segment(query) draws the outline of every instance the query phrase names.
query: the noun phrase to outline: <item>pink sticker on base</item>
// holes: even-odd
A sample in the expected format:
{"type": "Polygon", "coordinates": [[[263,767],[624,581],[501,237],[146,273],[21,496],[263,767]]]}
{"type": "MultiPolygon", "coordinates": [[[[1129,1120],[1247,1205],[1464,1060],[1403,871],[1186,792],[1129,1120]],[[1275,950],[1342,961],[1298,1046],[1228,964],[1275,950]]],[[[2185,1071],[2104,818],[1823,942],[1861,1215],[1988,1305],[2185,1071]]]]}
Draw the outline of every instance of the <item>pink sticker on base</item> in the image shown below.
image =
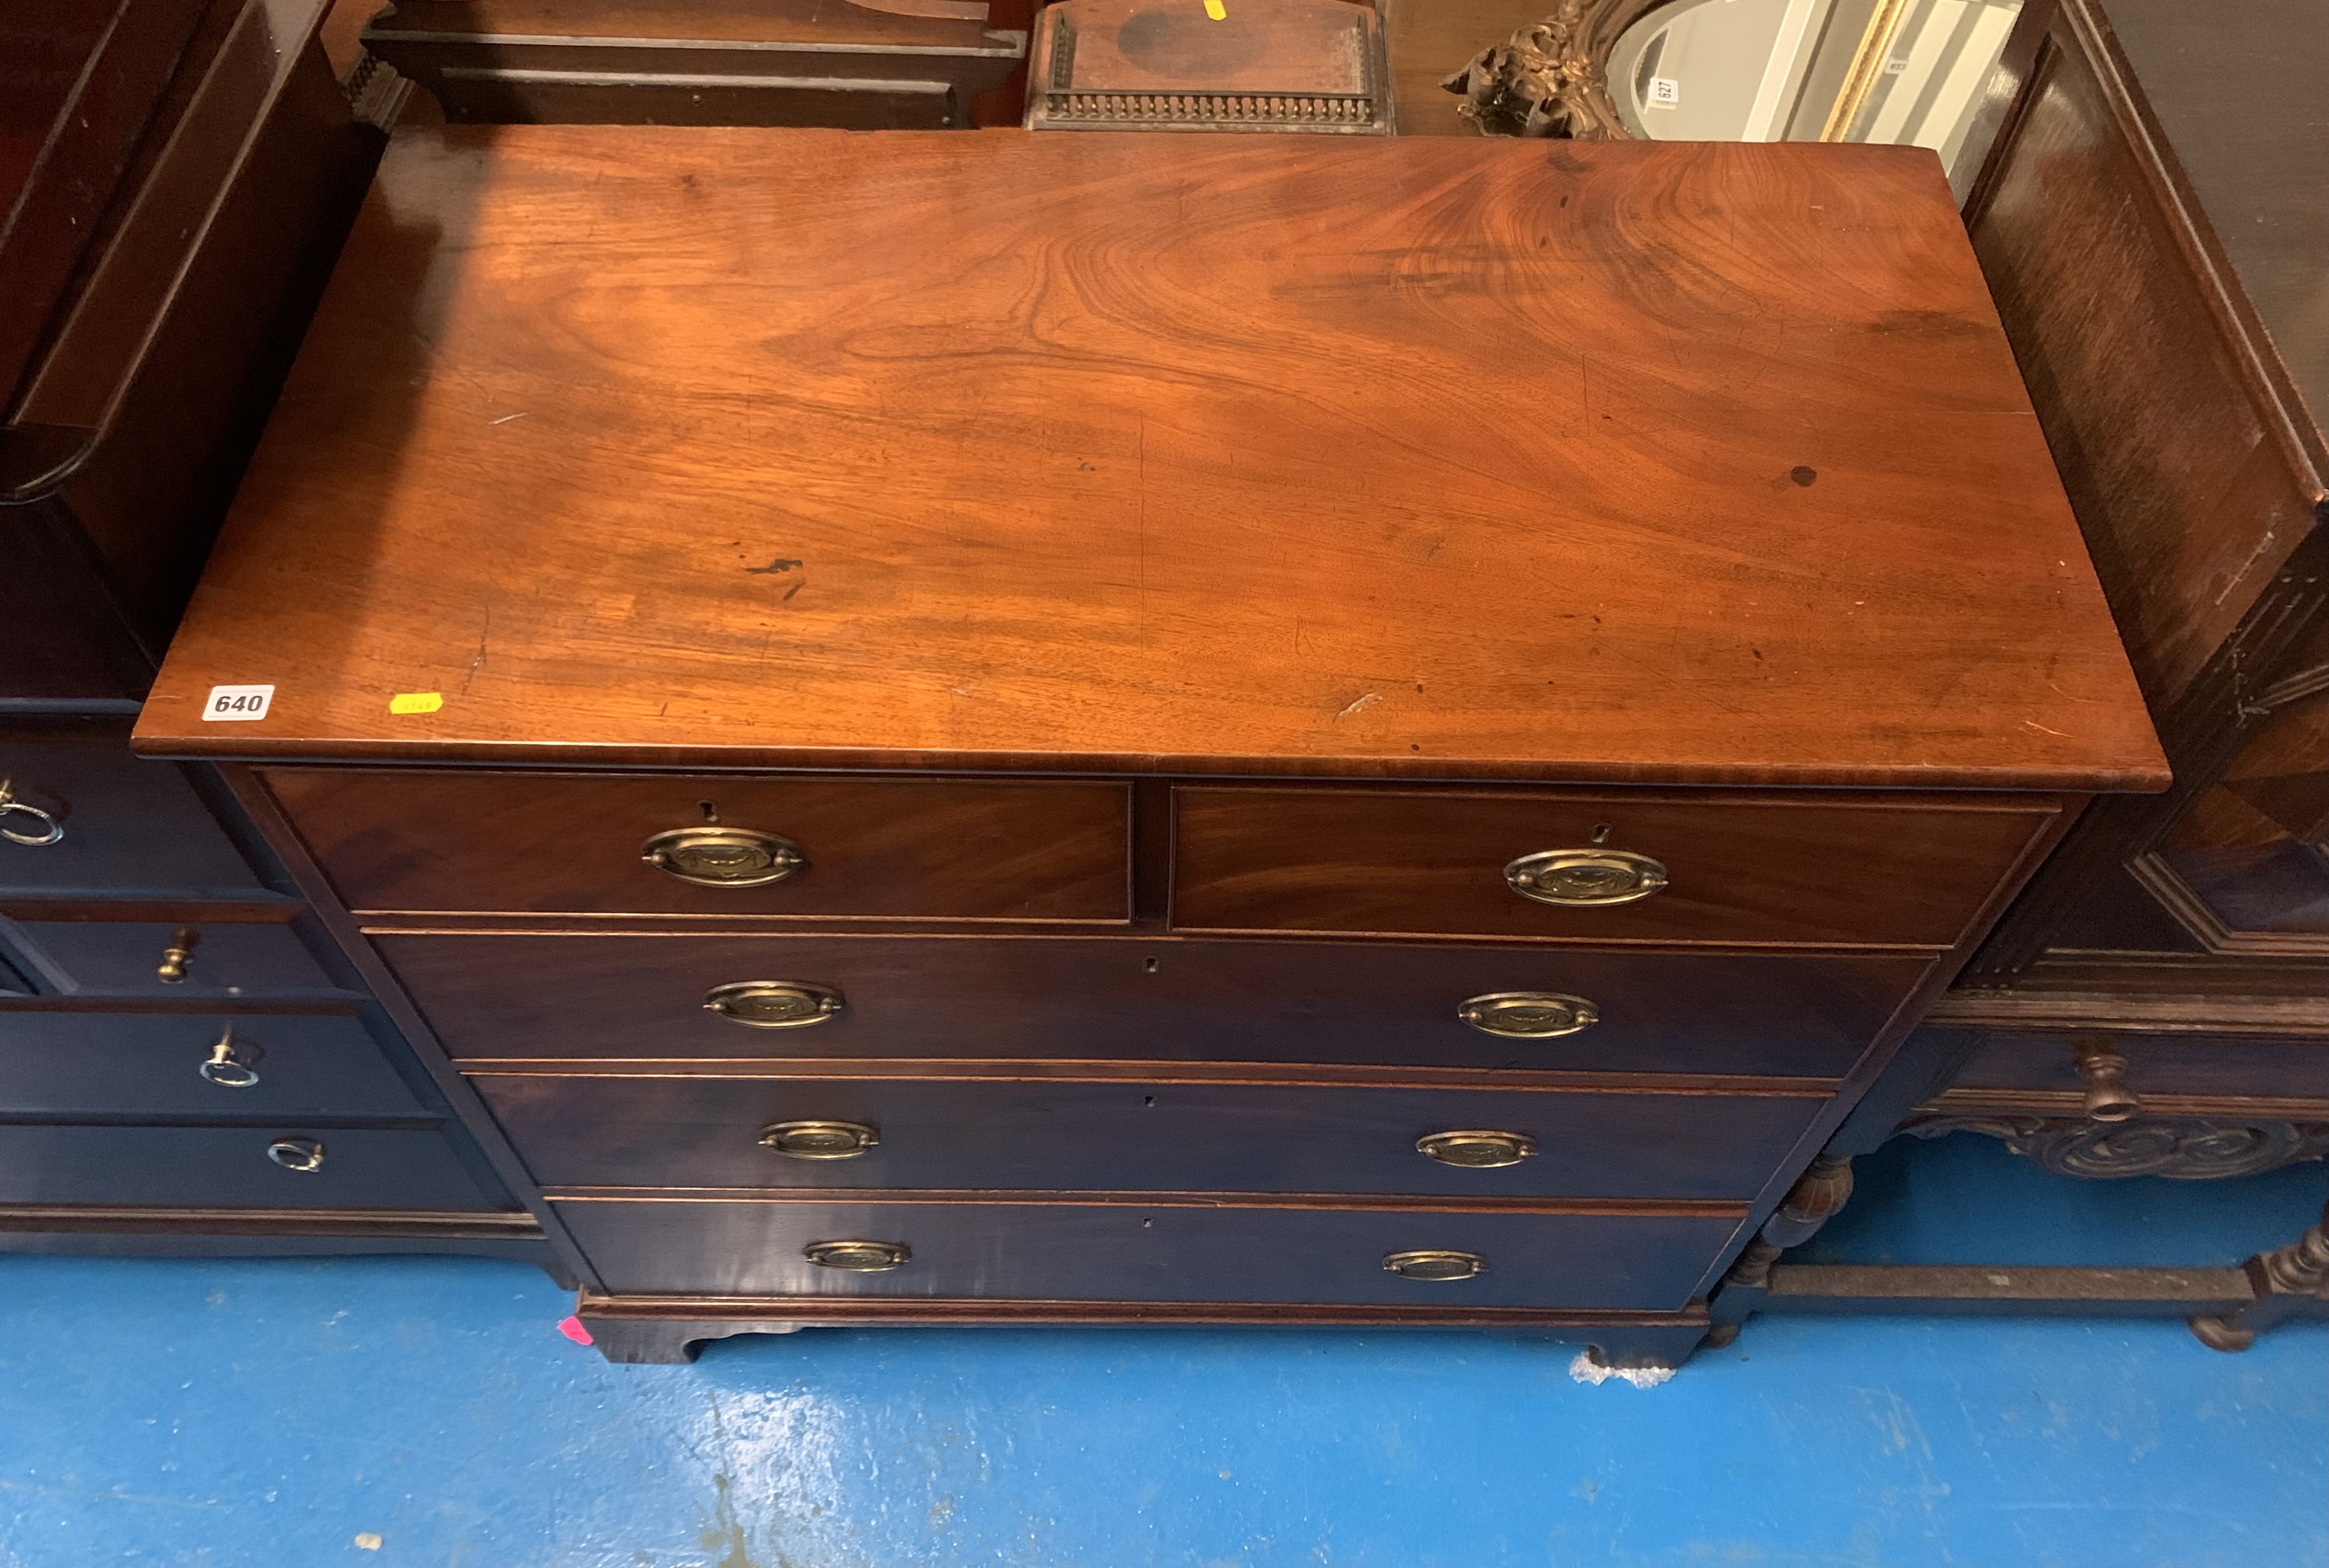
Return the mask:
{"type": "Polygon", "coordinates": [[[590,1333],[577,1316],[570,1316],[558,1325],[558,1331],[579,1346],[591,1346],[594,1342],[590,1333]]]}

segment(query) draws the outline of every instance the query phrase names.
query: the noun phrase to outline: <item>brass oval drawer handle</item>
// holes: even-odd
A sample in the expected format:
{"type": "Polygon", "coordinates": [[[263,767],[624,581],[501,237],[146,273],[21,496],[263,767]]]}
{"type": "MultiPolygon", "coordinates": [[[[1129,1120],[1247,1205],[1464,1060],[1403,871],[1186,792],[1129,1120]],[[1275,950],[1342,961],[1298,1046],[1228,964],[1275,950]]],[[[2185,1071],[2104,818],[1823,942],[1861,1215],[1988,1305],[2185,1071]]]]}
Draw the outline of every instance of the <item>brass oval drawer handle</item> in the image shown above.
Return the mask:
{"type": "Polygon", "coordinates": [[[837,1240],[814,1242],[804,1248],[804,1256],[816,1266],[855,1272],[881,1272],[897,1269],[911,1260],[910,1249],[902,1243],[860,1240],[837,1240]]]}
{"type": "Polygon", "coordinates": [[[1538,852],[1514,860],[1504,868],[1505,880],[1515,893],[1536,902],[1562,906],[1584,907],[1624,904],[1650,897],[1668,885],[1666,866],[1654,858],[1630,852],[1590,847],[1538,852]]]}
{"type": "Polygon", "coordinates": [[[1441,1164],[1466,1168],[1495,1168],[1517,1165],[1538,1152],[1536,1139],[1523,1133],[1496,1130],[1466,1129],[1427,1134],[1417,1140],[1417,1151],[1441,1164]]]}
{"type": "Polygon", "coordinates": [[[791,1028],[811,1026],[830,1021],[846,1010],[845,997],[838,990],[812,983],[785,980],[732,982],[716,987],[706,994],[703,1006],[736,1023],[760,1028],[791,1028]]]}
{"type": "Polygon", "coordinates": [[[794,1158],[816,1160],[844,1159],[859,1157],[879,1145],[878,1129],[871,1125],[844,1121],[798,1120],[771,1124],[762,1129],[758,1141],[777,1153],[794,1158]]]}
{"type": "Polygon", "coordinates": [[[1544,992],[1485,993],[1460,1003],[1457,1015],[1465,1024],[1488,1034],[1510,1038],[1547,1039],[1579,1034],[1598,1023],[1600,1016],[1598,1006],[1588,998],[1569,994],[1544,992]]]}
{"type": "Polygon", "coordinates": [[[642,857],[648,865],[687,883],[712,887],[741,887],[763,885],[783,881],[806,867],[808,858],[800,845],[778,836],[747,829],[705,827],[669,830],[652,836],[642,844],[642,857]]]}
{"type": "Polygon", "coordinates": [[[236,1041],[231,1025],[211,1047],[209,1053],[197,1066],[201,1076],[212,1084],[228,1089],[244,1089],[259,1084],[259,1075],[255,1066],[265,1055],[263,1049],[256,1044],[236,1041]]]}
{"type": "Polygon", "coordinates": [[[1442,1250],[1414,1250],[1386,1253],[1382,1268],[1408,1279],[1434,1282],[1460,1280],[1475,1277],[1485,1271],[1488,1264],[1484,1255],[1467,1252],[1442,1250]]]}
{"type": "Polygon", "coordinates": [[[313,1172],[321,1168],[325,1159],[325,1148],[319,1140],[302,1137],[277,1138],[267,1147],[268,1157],[281,1167],[297,1172],[313,1172]]]}
{"type": "Polygon", "coordinates": [[[39,825],[35,830],[26,831],[20,827],[0,826],[0,837],[23,846],[45,847],[60,842],[64,836],[63,825],[54,815],[40,808],[14,798],[13,780],[0,779],[0,824],[12,816],[24,817],[39,825]]]}

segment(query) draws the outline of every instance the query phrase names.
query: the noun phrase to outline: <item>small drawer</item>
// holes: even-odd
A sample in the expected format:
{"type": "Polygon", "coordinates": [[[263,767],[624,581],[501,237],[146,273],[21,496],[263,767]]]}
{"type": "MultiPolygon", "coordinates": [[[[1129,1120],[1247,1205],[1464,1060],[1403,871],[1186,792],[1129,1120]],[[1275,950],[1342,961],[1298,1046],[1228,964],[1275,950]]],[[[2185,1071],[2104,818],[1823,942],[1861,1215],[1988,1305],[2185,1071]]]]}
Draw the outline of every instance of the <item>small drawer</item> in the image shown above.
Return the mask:
{"type": "Polygon", "coordinates": [[[293,1123],[251,1128],[0,1125],[0,1202],[29,1204],[473,1210],[494,1207],[443,1136],[433,1130],[354,1130],[293,1123]]]}
{"type": "Polygon", "coordinates": [[[2045,807],[1862,804],[1645,798],[1613,792],[1499,793],[1371,789],[1191,787],[1176,790],[1172,923],[1184,930],[1442,935],[1588,942],[1951,946],[2054,814],[2045,807]]]}
{"type": "Polygon", "coordinates": [[[0,741],[0,776],[11,797],[0,808],[0,897],[255,896],[269,891],[178,764],[138,759],[129,752],[123,734],[110,733],[82,741],[0,741]]]}
{"type": "Polygon", "coordinates": [[[557,1203],[557,1209],[610,1293],[1249,1303],[1337,1303],[1671,1311],[1684,1307],[1741,1220],[1738,1216],[1485,1212],[1460,1208],[1317,1208],[1204,1204],[616,1200],[557,1203]],[[904,1261],[877,1272],[812,1263],[810,1249],[852,1240],[904,1249],[904,1261]],[[1482,1263],[1469,1277],[1423,1280],[1391,1271],[1386,1260],[1416,1252],[1469,1253],[1482,1263]]]}
{"type": "MultiPolygon", "coordinates": [[[[2312,1109],[2329,1100],[2329,1040],[2296,1037],[2118,1034],[2098,1034],[2126,1060],[2122,1087],[2145,1103],[2172,1110],[2179,1100],[2221,1099],[2305,1101],[2312,1109]]],[[[2088,1087],[2076,1064],[2070,1034],[1986,1033],[1950,1087],[1994,1094],[2023,1093],[2063,1103],[2048,1108],[2070,1110],[2088,1087]]]]}
{"type": "Polygon", "coordinates": [[[1811,958],[1713,953],[1107,938],[621,935],[382,933],[372,938],[456,1058],[973,1058],[1259,1062],[1842,1077],[1929,968],[1925,957],[1811,958]],[[753,983],[792,985],[832,1002],[806,1026],[761,1027],[707,1005],[753,983]],[[1534,995],[1575,1015],[1514,1020],[1512,1000],[1534,995]]]}
{"type": "Polygon", "coordinates": [[[1753,1198],[1825,1103],[1826,1096],[1490,1091],[1168,1082],[960,1078],[940,1080],[476,1074],[471,1078],[536,1178],[546,1187],[837,1188],[1363,1194],[1427,1196],[1561,1196],[1728,1200],[1753,1198]],[[1447,1144],[1429,1141],[1454,1133],[1494,1134],[1447,1144]]]}
{"type": "Polygon", "coordinates": [[[299,770],[270,770],[268,783],[350,908],[365,912],[538,912],[701,916],[751,915],[1123,923],[1129,918],[1129,790],[1120,783],[599,776],[299,770]]]}
{"type": "Polygon", "coordinates": [[[350,995],[332,981],[294,928],[289,925],[210,921],[194,923],[90,921],[6,921],[13,944],[28,956],[59,992],[194,1001],[203,998],[350,995]]]}
{"type": "Polygon", "coordinates": [[[357,1018],[344,1015],[122,1014],[0,1010],[0,1114],[334,1118],[429,1114],[357,1018]]]}

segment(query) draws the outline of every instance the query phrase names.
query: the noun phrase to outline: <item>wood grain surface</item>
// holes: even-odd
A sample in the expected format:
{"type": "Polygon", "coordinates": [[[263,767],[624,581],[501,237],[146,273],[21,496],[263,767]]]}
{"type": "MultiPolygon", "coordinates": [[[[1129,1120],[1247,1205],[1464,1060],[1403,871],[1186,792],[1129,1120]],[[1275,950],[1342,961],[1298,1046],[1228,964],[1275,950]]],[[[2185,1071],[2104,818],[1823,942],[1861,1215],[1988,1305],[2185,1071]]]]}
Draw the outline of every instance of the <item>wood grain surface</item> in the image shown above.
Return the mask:
{"type": "Polygon", "coordinates": [[[2165,769],[1935,158],[1916,148],[1090,135],[866,136],[786,130],[510,126],[410,132],[391,152],[138,732],[150,753],[1850,784],[2154,789],[2165,769]],[[219,683],[275,684],[264,721],[206,724],[199,704],[219,683]],[[441,694],[441,710],[391,715],[401,693],[441,694]]]}

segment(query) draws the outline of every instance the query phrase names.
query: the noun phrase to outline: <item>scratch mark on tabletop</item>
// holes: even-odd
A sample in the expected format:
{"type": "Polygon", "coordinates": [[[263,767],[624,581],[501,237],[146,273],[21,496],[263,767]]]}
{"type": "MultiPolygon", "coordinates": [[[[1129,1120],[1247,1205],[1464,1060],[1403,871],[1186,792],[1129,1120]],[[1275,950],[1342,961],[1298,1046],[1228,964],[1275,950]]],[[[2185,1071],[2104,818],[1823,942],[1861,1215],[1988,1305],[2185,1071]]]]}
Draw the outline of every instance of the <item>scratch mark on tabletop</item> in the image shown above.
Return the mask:
{"type": "Polygon", "coordinates": [[[476,675],[486,661],[491,622],[491,610],[489,605],[485,610],[476,653],[467,665],[460,688],[466,694],[476,675]]]}
{"type": "Polygon", "coordinates": [[[492,420],[488,424],[497,426],[527,417],[530,411],[520,411],[492,420]]]}
{"type": "Polygon", "coordinates": [[[1336,722],[1361,713],[1381,701],[1380,694],[1369,693],[1353,701],[1335,715],[1336,722]]]}
{"type": "Polygon", "coordinates": [[[750,567],[743,569],[748,574],[781,574],[801,567],[806,563],[800,559],[778,557],[766,567],[750,567]]]}
{"type": "Polygon", "coordinates": [[[2068,738],[2066,732],[2054,730],[2032,721],[2025,720],[2022,722],[2026,726],[2057,737],[2068,738]]]}

